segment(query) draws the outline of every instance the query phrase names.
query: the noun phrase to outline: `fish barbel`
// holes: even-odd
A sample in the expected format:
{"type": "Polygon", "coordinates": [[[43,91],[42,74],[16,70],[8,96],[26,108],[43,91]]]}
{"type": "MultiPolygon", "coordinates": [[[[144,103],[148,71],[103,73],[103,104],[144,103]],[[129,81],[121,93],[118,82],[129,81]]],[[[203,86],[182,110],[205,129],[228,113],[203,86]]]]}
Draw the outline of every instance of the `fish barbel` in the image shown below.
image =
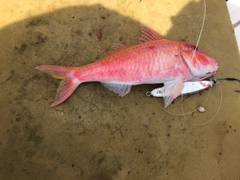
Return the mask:
{"type": "Polygon", "coordinates": [[[53,65],[45,65],[37,66],[36,69],[48,73],[54,77],[62,80],[57,90],[57,94],[55,100],[51,105],[51,107],[57,106],[68,98],[81,83],[94,81],[101,82],[102,85],[121,96],[123,96],[129,93],[132,85],[147,84],[153,84],[164,83],[164,86],[167,93],[164,95],[165,108],[180,94],[184,86],[183,82],[190,81],[195,81],[202,80],[214,74],[218,69],[218,63],[211,57],[202,50],[193,45],[183,42],[164,39],[162,37],[159,33],[144,25],[139,25],[142,33],[139,44],[127,47],[123,45],[114,46],[105,58],[87,65],[77,67],[53,65]]]}

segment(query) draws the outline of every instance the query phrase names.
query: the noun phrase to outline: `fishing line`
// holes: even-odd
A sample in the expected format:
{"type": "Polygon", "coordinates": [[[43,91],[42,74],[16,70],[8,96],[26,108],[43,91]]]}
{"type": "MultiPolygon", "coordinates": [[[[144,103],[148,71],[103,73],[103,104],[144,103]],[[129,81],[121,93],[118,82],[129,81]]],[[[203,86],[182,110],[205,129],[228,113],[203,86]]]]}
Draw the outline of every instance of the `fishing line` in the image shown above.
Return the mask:
{"type": "MultiPolygon", "coordinates": [[[[203,14],[203,18],[201,27],[200,32],[198,37],[197,42],[195,46],[196,48],[194,50],[192,58],[193,59],[195,55],[196,51],[200,41],[202,34],[205,23],[206,15],[206,0],[203,1],[204,4],[203,9],[204,13],[203,14]]],[[[181,96],[181,107],[182,115],[186,121],[185,115],[191,114],[192,113],[198,110],[198,108],[197,108],[190,112],[186,113],[184,113],[183,108],[182,101],[183,103],[183,96],[181,96]]],[[[201,106],[203,106],[207,101],[210,95],[210,90],[211,92],[212,87],[211,87],[206,99],[205,98],[204,104],[203,102],[201,106]]]]}
{"type": "MultiPolygon", "coordinates": [[[[179,116],[183,116],[191,114],[196,111],[199,109],[197,108],[191,111],[185,113],[181,112],[183,113],[174,113],[167,110],[161,106],[160,107],[161,109],[167,113],[172,115],[179,116]]],[[[212,89],[212,86],[209,90],[209,91],[205,100],[201,105],[202,106],[206,103],[210,95],[210,93],[212,89]]],[[[182,107],[182,98],[181,100],[181,109],[182,107]]],[[[184,95],[180,96],[183,97],[183,96],[184,95]]]]}
{"type": "Polygon", "coordinates": [[[206,0],[202,1],[204,2],[204,6],[203,9],[204,7],[204,12],[202,24],[200,32],[198,38],[197,42],[195,47],[196,47],[194,50],[192,58],[193,60],[194,57],[198,46],[201,38],[204,26],[206,17],[206,0]]]}
{"type": "MultiPolygon", "coordinates": [[[[220,92],[220,99],[219,106],[217,111],[211,119],[204,123],[197,124],[195,123],[189,123],[189,120],[188,122],[185,116],[183,116],[186,121],[191,125],[196,126],[203,126],[209,123],[216,117],[219,112],[222,105],[222,89],[219,83],[218,85],[220,92]]],[[[197,47],[198,47],[202,33],[204,27],[206,16],[206,0],[202,1],[204,2],[204,13],[203,20],[199,36],[197,41],[196,46],[197,47]]],[[[181,99],[181,106],[182,114],[184,114],[183,109],[182,102],[183,96],[181,99]]],[[[210,90],[208,96],[205,101],[201,106],[202,106],[207,102],[210,92],[210,90]]],[[[192,58],[193,59],[195,55],[196,51],[197,48],[195,48],[194,51],[192,58]]],[[[224,79],[231,80],[235,80],[237,79],[231,78],[226,78],[224,79]]],[[[217,80],[221,80],[224,78],[220,78],[217,80]]],[[[196,108],[193,112],[197,110],[196,108]]]]}
{"type": "MultiPolygon", "coordinates": [[[[169,111],[165,109],[161,106],[160,106],[162,110],[169,114],[179,116],[183,116],[187,123],[193,126],[201,126],[205,125],[209,123],[216,117],[220,110],[222,105],[222,89],[219,83],[218,85],[220,93],[220,99],[218,108],[216,112],[212,118],[206,122],[204,123],[191,123],[187,120],[185,116],[193,113],[197,111],[199,109],[197,108],[192,111],[185,113],[183,109],[183,94],[181,97],[181,109],[182,113],[174,113],[169,111]]],[[[205,22],[206,16],[206,1],[204,0],[204,12],[202,24],[201,28],[196,45],[196,47],[198,47],[202,34],[205,22]]],[[[202,104],[201,106],[203,106],[207,101],[210,95],[211,89],[212,91],[212,85],[205,100],[202,104]]],[[[237,79],[231,78],[220,78],[216,80],[235,80],[237,79]]],[[[194,58],[197,48],[195,48],[193,54],[192,59],[194,58]]]]}
{"type": "MultiPolygon", "coordinates": [[[[202,1],[204,2],[203,11],[204,11],[202,23],[199,35],[197,40],[196,47],[198,47],[202,34],[205,22],[206,16],[206,0],[202,1]]],[[[161,107],[164,111],[172,115],[181,116],[183,116],[191,114],[199,109],[197,108],[192,111],[185,113],[182,112],[182,114],[178,113],[173,113],[169,111],[168,111],[162,107],[161,107]]],[[[206,99],[205,100],[203,104],[200,106],[203,106],[207,101],[210,94],[210,92],[212,88],[213,87],[211,87],[206,99]]],[[[194,58],[197,48],[195,48],[193,54],[192,59],[194,58]]],[[[181,109],[182,107],[182,102],[181,104],[181,109]]]]}
{"type": "Polygon", "coordinates": [[[193,126],[203,126],[211,122],[218,114],[221,108],[222,104],[222,99],[223,101],[222,94],[222,88],[219,83],[218,85],[220,93],[220,100],[218,108],[216,112],[213,117],[209,120],[203,123],[191,123],[184,117],[186,116],[183,116],[187,123],[193,126]]]}
{"type": "MultiPolygon", "coordinates": [[[[218,108],[216,112],[213,116],[212,118],[207,121],[203,123],[190,123],[189,120],[187,120],[185,116],[193,113],[199,109],[197,108],[190,112],[184,113],[183,106],[183,94],[181,97],[181,108],[182,114],[178,113],[173,113],[169,111],[168,111],[161,106],[160,106],[162,110],[163,110],[169,114],[179,116],[183,116],[187,123],[193,126],[203,126],[209,123],[217,116],[220,111],[222,105],[223,97],[222,88],[220,84],[218,84],[219,89],[220,93],[220,99],[218,108]]],[[[199,44],[202,33],[204,27],[206,16],[206,1],[204,0],[204,13],[203,20],[201,28],[197,42],[193,54],[192,59],[194,58],[197,48],[199,44]]],[[[218,78],[213,81],[217,82],[219,80],[225,80],[236,81],[240,82],[240,79],[234,78],[218,78]]],[[[205,100],[202,104],[201,106],[203,106],[207,101],[210,95],[210,94],[212,87],[211,87],[208,94],[206,99],[205,100]]],[[[240,90],[235,90],[235,92],[240,92],[240,90]]]]}
{"type": "MultiPolygon", "coordinates": [[[[188,115],[193,113],[199,109],[197,108],[190,112],[186,113],[185,113],[183,111],[183,104],[182,106],[183,102],[182,104],[183,100],[183,95],[181,98],[181,104],[180,102],[181,106],[181,110],[184,118],[186,121],[185,116],[185,114],[186,114],[188,115]]],[[[212,85],[209,91],[205,100],[201,105],[202,106],[206,103],[210,95],[211,89],[212,91],[212,85]]],[[[199,105],[198,107],[200,107],[199,105]]]]}
{"type": "MultiPolygon", "coordinates": [[[[181,98],[181,109],[183,116],[187,123],[193,126],[203,126],[211,122],[218,114],[222,106],[223,96],[222,88],[220,84],[218,83],[217,83],[219,88],[220,94],[220,99],[218,108],[216,112],[210,120],[209,120],[204,123],[190,123],[189,120],[188,121],[184,115],[188,114],[190,113],[184,113],[182,104],[183,100],[183,95],[181,98]]],[[[220,80],[236,81],[240,82],[240,79],[234,78],[229,77],[231,78],[226,77],[228,78],[219,78],[212,80],[216,82],[220,80]]],[[[204,103],[201,105],[204,105],[207,101],[210,94],[210,91],[208,95],[208,96],[204,103]]],[[[235,92],[239,92],[239,90],[235,90],[235,92]]],[[[196,109],[192,112],[194,112],[198,109],[196,109]]],[[[216,86],[216,83],[215,84],[216,86]]]]}

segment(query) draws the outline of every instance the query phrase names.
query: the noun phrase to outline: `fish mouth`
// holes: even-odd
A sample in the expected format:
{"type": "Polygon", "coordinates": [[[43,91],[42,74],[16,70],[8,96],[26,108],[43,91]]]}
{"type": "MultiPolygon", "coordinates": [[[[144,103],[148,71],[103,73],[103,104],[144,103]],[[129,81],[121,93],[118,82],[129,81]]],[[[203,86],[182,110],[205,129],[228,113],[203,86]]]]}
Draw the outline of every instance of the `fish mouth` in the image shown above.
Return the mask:
{"type": "Polygon", "coordinates": [[[202,80],[206,79],[212,76],[214,74],[210,74],[203,76],[198,79],[202,80]]]}
{"type": "Polygon", "coordinates": [[[206,73],[209,74],[213,75],[218,71],[218,67],[217,70],[214,71],[210,73],[206,73]]]}
{"type": "Polygon", "coordinates": [[[214,75],[218,70],[219,69],[215,70],[216,71],[206,73],[204,76],[200,77],[200,80],[202,80],[210,77],[214,75]]]}

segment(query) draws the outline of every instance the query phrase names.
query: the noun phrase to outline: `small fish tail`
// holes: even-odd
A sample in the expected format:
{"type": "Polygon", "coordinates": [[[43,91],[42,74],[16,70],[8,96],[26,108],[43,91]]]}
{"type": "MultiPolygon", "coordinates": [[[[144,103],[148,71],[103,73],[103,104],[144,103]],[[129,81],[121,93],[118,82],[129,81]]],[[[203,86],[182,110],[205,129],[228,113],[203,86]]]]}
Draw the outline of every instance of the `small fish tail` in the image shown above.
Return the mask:
{"type": "Polygon", "coordinates": [[[81,82],[74,78],[70,77],[69,73],[72,68],[70,67],[61,66],[55,65],[43,65],[35,67],[35,69],[39,70],[51,75],[53,77],[58,79],[62,79],[59,86],[57,90],[57,93],[54,101],[50,106],[50,107],[54,107],[58,105],[64,101],[71,95],[81,82]]]}

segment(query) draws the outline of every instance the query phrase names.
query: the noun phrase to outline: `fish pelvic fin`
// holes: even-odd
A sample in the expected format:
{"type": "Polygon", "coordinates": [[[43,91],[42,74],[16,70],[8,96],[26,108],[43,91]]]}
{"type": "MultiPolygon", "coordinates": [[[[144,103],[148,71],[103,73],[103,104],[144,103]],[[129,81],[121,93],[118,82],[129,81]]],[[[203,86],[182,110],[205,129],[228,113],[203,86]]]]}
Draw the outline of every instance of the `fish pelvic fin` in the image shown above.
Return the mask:
{"type": "Polygon", "coordinates": [[[183,80],[179,78],[180,79],[176,79],[172,81],[165,82],[163,88],[162,86],[163,91],[164,91],[162,95],[164,100],[165,106],[165,108],[170,105],[173,100],[180,95],[182,90],[184,87],[183,80]]]}
{"type": "Polygon", "coordinates": [[[122,97],[129,93],[131,89],[132,85],[122,84],[113,83],[109,83],[101,82],[102,85],[111,91],[115,92],[116,93],[120,96],[122,97]]]}
{"type": "Polygon", "coordinates": [[[50,106],[50,107],[54,107],[65,101],[74,91],[78,86],[81,82],[75,78],[73,74],[71,73],[73,68],[72,67],[68,67],[55,65],[43,65],[35,67],[35,69],[45,72],[58,79],[62,79],[59,86],[57,90],[57,93],[54,101],[50,106]]]}

